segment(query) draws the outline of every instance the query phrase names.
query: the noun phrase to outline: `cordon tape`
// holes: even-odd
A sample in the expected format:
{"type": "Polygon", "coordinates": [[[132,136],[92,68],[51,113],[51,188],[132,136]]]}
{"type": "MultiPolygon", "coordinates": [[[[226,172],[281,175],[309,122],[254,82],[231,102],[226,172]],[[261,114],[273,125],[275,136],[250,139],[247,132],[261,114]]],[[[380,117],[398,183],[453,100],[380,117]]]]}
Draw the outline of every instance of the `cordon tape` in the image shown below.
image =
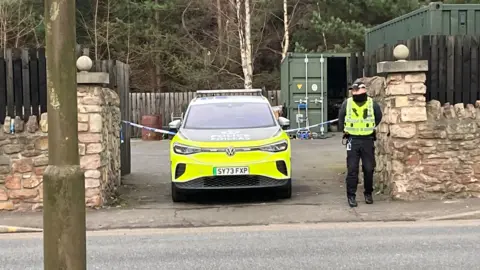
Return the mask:
{"type": "Polygon", "coordinates": [[[338,121],[338,119],[334,119],[332,120],[331,120],[324,122],[313,125],[312,125],[305,127],[300,128],[292,129],[285,130],[285,132],[290,133],[290,132],[294,132],[303,130],[307,130],[311,128],[312,128],[329,124],[333,123],[338,121]]]}
{"type": "MultiPolygon", "coordinates": [[[[129,125],[154,132],[159,133],[171,135],[176,135],[176,133],[174,132],[169,131],[161,129],[154,128],[138,124],[123,120],[122,122],[123,122],[129,125]]],[[[335,119],[305,127],[285,130],[288,133],[301,131],[316,127],[325,125],[333,123],[338,121],[338,119],[335,119]]]]}
{"type": "Polygon", "coordinates": [[[127,121],[123,121],[125,120],[121,121],[129,125],[144,129],[157,133],[159,133],[171,135],[176,135],[176,133],[170,131],[154,128],[146,126],[141,125],[127,121]]]}

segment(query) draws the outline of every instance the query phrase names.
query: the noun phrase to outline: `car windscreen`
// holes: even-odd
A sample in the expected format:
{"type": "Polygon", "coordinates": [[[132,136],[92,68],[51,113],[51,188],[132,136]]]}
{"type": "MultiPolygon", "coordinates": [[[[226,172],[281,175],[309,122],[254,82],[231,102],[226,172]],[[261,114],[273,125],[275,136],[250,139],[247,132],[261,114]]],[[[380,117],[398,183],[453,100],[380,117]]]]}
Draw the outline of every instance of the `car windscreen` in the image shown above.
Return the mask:
{"type": "Polygon", "coordinates": [[[234,129],[257,128],[274,127],[276,123],[269,104],[263,103],[244,103],[234,102],[230,103],[226,102],[224,103],[196,104],[191,106],[185,120],[184,128],[189,129],[234,129]]]}

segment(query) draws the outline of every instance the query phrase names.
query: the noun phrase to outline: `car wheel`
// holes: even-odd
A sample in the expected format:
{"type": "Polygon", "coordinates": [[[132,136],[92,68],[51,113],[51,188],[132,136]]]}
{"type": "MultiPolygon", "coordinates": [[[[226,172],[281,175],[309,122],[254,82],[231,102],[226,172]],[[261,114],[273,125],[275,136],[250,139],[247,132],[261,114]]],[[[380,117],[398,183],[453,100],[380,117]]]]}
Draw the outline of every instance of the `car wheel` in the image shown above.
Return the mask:
{"type": "Polygon", "coordinates": [[[171,191],[172,201],[175,202],[182,202],[186,201],[186,196],[180,189],[176,187],[176,186],[172,181],[171,186],[171,191]]]}
{"type": "Polygon", "coordinates": [[[292,184],[291,179],[289,179],[286,185],[280,188],[277,194],[279,194],[276,196],[280,199],[290,199],[292,195],[292,184]]]}

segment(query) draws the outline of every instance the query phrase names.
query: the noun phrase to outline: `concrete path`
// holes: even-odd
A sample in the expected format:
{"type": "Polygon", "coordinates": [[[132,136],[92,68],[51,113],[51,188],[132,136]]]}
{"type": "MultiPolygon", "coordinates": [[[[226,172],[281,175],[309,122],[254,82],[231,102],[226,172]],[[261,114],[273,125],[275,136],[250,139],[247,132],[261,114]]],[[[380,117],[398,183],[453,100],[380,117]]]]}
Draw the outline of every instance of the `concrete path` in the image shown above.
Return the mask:
{"type": "MultiPolygon", "coordinates": [[[[454,202],[417,202],[413,203],[391,202],[378,202],[373,205],[360,204],[354,211],[344,204],[317,205],[299,204],[259,203],[243,205],[202,206],[196,207],[173,207],[144,209],[126,209],[116,208],[87,212],[87,230],[94,230],[128,228],[195,227],[260,225],[335,222],[394,221],[412,221],[435,220],[464,219],[480,219],[480,201],[472,199],[454,202]]],[[[1,213],[1,219],[2,225],[36,228],[43,228],[42,212],[35,213],[1,213]]],[[[13,232],[12,230],[3,232],[13,232]]]]}

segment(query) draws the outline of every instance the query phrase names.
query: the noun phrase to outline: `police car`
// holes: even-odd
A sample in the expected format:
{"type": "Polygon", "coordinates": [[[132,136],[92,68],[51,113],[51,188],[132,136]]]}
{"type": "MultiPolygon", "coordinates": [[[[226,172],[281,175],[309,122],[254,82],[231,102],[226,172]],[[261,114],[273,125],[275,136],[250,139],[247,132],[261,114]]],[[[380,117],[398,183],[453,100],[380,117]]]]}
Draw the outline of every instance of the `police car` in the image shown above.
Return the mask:
{"type": "Polygon", "coordinates": [[[291,151],[290,138],[281,127],[289,124],[288,119],[282,117],[276,118],[268,99],[261,95],[261,89],[251,90],[209,90],[197,91],[197,97],[191,101],[182,120],[173,121],[169,124],[178,130],[176,135],[172,138],[170,148],[171,172],[171,195],[174,202],[186,201],[189,191],[236,189],[275,188],[279,198],[290,198],[292,185],[291,178],[291,151]]]}

